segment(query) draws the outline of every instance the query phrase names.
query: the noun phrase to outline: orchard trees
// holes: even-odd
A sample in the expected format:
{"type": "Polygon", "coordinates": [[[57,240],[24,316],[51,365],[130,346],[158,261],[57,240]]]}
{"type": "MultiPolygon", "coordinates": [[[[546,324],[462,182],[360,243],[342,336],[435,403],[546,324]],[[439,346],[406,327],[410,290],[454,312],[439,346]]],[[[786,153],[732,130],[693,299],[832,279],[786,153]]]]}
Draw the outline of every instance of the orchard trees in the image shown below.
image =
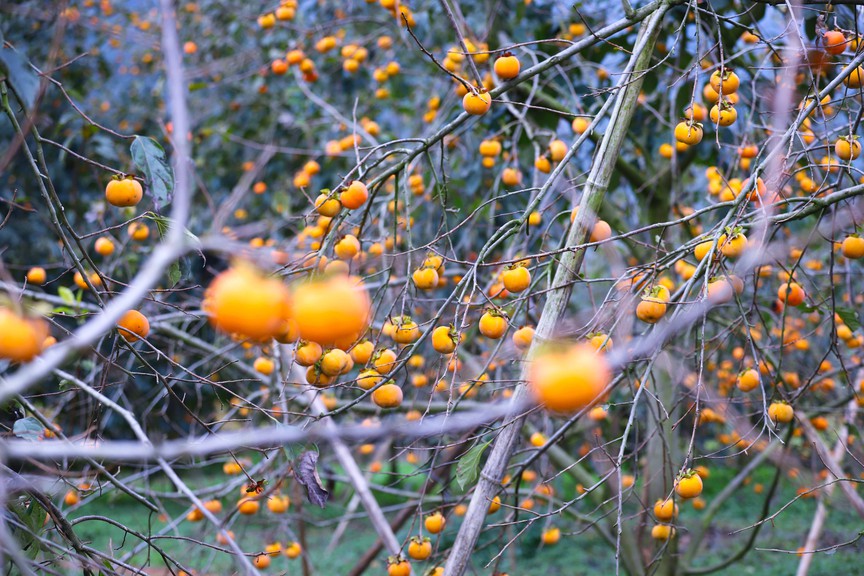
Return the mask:
{"type": "Polygon", "coordinates": [[[853,559],[864,509],[858,408],[861,402],[861,212],[862,12],[856,3],[644,1],[358,2],[119,2],[83,0],[61,5],[28,1],[1,7],[0,92],[5,147],[0,155],[0,376],[4,562],[12,572],[118,574],[163,567],[173,574],[292,572],[436,574],[553,572],[562,557],[567,571],[676,575],[722,573],[743,560],[777,573],[842,570],[853,559]],[[582,551],[595,542],[609,553],[588,562],[582,551]]]}

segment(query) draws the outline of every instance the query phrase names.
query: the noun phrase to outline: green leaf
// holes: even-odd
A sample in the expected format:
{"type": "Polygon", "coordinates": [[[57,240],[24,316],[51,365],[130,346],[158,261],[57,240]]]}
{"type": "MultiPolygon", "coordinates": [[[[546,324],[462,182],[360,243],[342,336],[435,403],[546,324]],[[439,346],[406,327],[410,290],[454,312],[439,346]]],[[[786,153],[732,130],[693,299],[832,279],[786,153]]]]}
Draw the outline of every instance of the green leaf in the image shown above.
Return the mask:
{"type": "Polygon", "coordinates": [[[167,232],[170,225],[170,221],[167,217],[148,211],[143,216],[155,222],[160,238],[164,237],[167,232]]]}
{"type": "Polygon", "coordinates": [[[838,307],[834,309],[836,313],[849,328],[854,331],[861,327],[861,323],[857,311],[853,309],[844,307],[838,307]]]}
{"type": "Polygon", "coordinates": [[[73,307],[76,303],[75,295],[71,289],[65,286],[60,286],[58,289],[58,293],[59,297],[63,300],[63,302],[73,307]]]}
{"type": "Polygon", "coordinates": [[[42,532],[46,514],[45,509],[37,502],[32,498],[25,501],[19,501],[12,503],[9,507],[18,517],[26,530],[15,529],[20,546],[30,560],[36,559],[41,549],[40,541],[35,536],[42,532]]]}
{"type": "Polygon", "coordinates": [[[478,478],[480,466],[480,459],[491,442],[490,441],[473,446],[467,453],[462,456],[457,465],[456,479],[460,489],[464,491],[466,487],[474,484],[478,478]]]}
{"type": "Polygon", "coordinates": [[[26,514],[22,518],[31,531],[37,534],[41,532],[44,525],[44,521],[46,516],[46,511],[39,502],[32,498],[29,502],[29,506],[26,507],[26,514]]]}
{"type": "Polygon", "coordinates": [[[0,69],[7,78],[9,84],[28,110],[32,108],[38,94],[39,84],[39,78],[35,71],[31,68],[26,58],[11,48],[1,48],[0,53],[0,69]]]}
{"type": "Polygon", "coordinates": [[[148,187],[158,204],[163,204],[167,202],[173,190],[174,184],[174,177],[173,172],[168,162],[164,148],[152,138],[136,135],[130,149],[134,164],[146,177],[148,187]]]}
{"type": "MultiPolygon", "coordinates": [[[[143,214],[143,216],[155,222],[160,236],[160,238],[165,236],[171,224],[171,219],[167,217],[149,211],[143,214]]],[[[200,246],[200,239],[194,234],[187,229],[183,229],[187,238],[191,240],[194,246],[200,246]]]]}
{"type": "Polygon", "coordinates": [[[38,441],[44,438],[44,427],[39,421],[32,417],[26,417],[15,421],[13,427],[13,433],[18,437],[30,441],[38,441]]]}
{"type": "Polygon", "coordinates": [[[179,282],[182,276],[180,267],[179,263],[175,261],[170,265],[168,272],[169,280],[171,287],[176,286],[179,282]]]}

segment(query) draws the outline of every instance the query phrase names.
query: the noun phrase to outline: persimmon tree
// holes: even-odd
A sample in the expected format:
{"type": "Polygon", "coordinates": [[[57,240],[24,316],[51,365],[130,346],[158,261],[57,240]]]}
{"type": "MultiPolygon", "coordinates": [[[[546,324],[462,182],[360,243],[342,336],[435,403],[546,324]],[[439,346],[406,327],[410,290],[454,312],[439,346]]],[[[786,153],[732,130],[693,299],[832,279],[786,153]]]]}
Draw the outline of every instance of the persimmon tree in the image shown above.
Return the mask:
{"type": "Polygon", "coordinates": [[[856,549],[861,532],[825,537],[829,514],[840,509],[864,518],[864,502],[856,489],[864,474],[857,421],[862,388],[859,262],[863,256],[859,130],[864,106],[864,58],[858,2],[701,0],[439,2],[288,0],[265,8],[247,2],[83,2],[0,5],[0,102],[2,109],[0,260],[0,383],[3,516],[0,520],[0,550],[8,573],[128,574],[159,567],[172,574],[319,571],[327,551],[307,533],[326,525],[331,554],[353,529],[376,535],[364,555],[341,559],[349,573],[447,574],[520,572],[516,544],[548,548],[592,538],[608,546],[607,566],[622,574],[719,574],[757,554],[794,555],[799,576],[828,555],[856,549]],[[770,478],[718,552],[712,521],[751,484],[757,470],[770,478]],[[801,547],[766,550],[756,539],[815,497],[811,522],[790,526],[801,547]],[[118,498],[147,519],[146,530],[111,511],[118,498]],[[97,524],[123,538],[101,546],[84,536],[97,524]]]}

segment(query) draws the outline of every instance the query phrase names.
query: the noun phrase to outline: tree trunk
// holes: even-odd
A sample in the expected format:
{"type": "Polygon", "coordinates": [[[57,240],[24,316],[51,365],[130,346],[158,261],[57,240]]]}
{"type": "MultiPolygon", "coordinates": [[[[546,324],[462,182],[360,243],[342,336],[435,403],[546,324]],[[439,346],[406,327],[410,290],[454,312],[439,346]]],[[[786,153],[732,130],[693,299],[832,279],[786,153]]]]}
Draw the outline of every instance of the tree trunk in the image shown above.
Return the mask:
{"type": "MultiPolygon", "coordinates": [[[[568,235],[567,246],[584,244],[588,237],[616,166],[616,161],[628,131],[636,105],[643,78],[642,72],[649,67],[652,52],[667,6],[662,5],[642,23],[628,68],[621,77],[615,105],[607,130],[595,155],[595,159],[585,187],[577,217],[568,235]]],[[[514,419],[499,432],[471,499],[462,525],[450,553],[445,570],[446,576],[463,576],[467,567],[484,523],[489,504],[501,485],[501,479],[522,426],[522,418],[514,415],[514,419]]],[[[573,282],[582,264],[585,251],[580,249],[563,253],[552,286],[541,314],[532,346],[527,355],[530,360],[537,344],[551,337],[569,302],[573,282]]],[[[513,406],[520,406],[526,394],[525,384],[518,384],[512,399],[513,406]]],[[[528,365],[527,361],[520,378],[524,382],[528,365]]]]}

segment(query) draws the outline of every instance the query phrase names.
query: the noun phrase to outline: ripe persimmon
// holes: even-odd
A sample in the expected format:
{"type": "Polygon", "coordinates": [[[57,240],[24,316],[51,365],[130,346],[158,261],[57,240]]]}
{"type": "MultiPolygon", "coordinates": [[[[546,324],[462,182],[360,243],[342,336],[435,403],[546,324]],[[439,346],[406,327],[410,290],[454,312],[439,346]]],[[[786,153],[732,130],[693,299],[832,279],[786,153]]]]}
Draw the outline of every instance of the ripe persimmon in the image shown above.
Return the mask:
{"type": "Polygon", "coordinates": [[[374,343],[365,339],[357,343],[348,351],[353,361],[357,364],[365,365],[371,358],[374,351],[374,343]]]}
{"type": "Polygon", "coordinates": [[[323,353],[318,363],[319,370],[327,376],[334,377],[346,372],[349,367],[349,363],[352,362],[350,356],[344,351],[338,348],[331,348],[323,353]]]}
{"type": "Polygon", "coordinates": [[[313,365],[321,358],[323,351],[321,345],[316,342],[306,341],[299,341],[295,348],[295,362],[301,366],[307,367],[313,365]]]}
{"type": "Polygon", "coordinates": [[[112,179],[106,187],[105,194],[106,201],[110,204],[117,207],[129,207],[137,205],[141,200],[143,196],[143,189],[140,183],[132,177],[127,177],[119,179],[112,179]]]}
{"type": "Polygon", "coordinates": [[[703,137],[703,132],[702,125],[694,121],[682,121],[677,124],[674,131],[674,135],[677,141],[692,146],[700,143],[703,137]]]}
{"type": "Polygon", "coordinates": [[[44,268],[38,267],[34,267],[27,271],[26,278],[28,283],[36,285],[42,285],[46,282],[47,278],[47,274],[44,268]]]}
{"type": "Polygon", "coordinates": [[[713,123],[720,126],[725,127],[731,126],[737,119],[737,111],[729,101],[725,100],[711,107],[709,115],[713,123]]]}
{"type": "Polygon", "coordinates": [[[535,161],[535,168],[539,171],[543,173],[547,173],[551,172],[551,161],[547,155],[542,155],[537,157],[535,161]]]}
{"type": "Polygon", "coordinates": [[[580,411],[599,400],[611,378],[611,373],[606,359],[589,344],[581,343],[561,349],[553,349],[541,350],[532,361],[528,380],[530,389],[536,401],[551,411],[572,414],[580,411]]]}
{"type": "Polygon", "coordinates": [[[556,527],[550,527],[545,529],[542,533],[541,538],[543,544],[549,546],[557,544],[560,540],[561,534],[560,528],[556,527]]]}
{"type": "Polygon", "coordinates": [[[424,526],[427,531],[432,534],[437,534],[444,530],[446,522],[445,517],[439,512],[435,512],[424,519],[424,526]]]}
{"type": "Polygon", "coordinates": [[[392,381],[382,385],[372,393],[372,399],[375,404],[382,408],[395,408],[402,404],[403,397],[403,393],[401,388],[392,381]]]}
{"type": "Polygon", "coordinates": [[[323,216],[326,216],[332,218],[339,214],[342,206],[340,199],[328,191],[323,191],[316,199],[314,204],[317,212],[323,216]]]}
{"type": "Polygon", "coordinates": [[[603,242],[611,238],[612,234],[611,226],[604,220],[597,220],[592,228],[591,234],[589,236],[589,242],[595,243],[598,242],[603,242]]]}
{"type": "Polygon", "coordinates": [[[844,33],[838,30],[831,31],[826,31],[822,36],[822,42],[826,52],[832,55],[838,55],[843,53],[846,49],[847,41],[844,33]]]}
{"type": "Polygon", "coordinates": [[[277,278],[267,277],[247,263],[240,262],[218,275],[211,283],[206,292],[203,307],[214,327],[227,333],[236,333],[247,337],[261,340],[271,338],[281,333],[290,314],[290,295],[286,286],[277,278]]]}
{"type": "Polygon", "coordinates": [[[358,180],[354,180],[345,188],[340,192],[339,200],[344,207],[350,210],[355,210],[364,205],[368,198],[369,194],[368,189],[364,183],[358,180]]]}
{"type": "Polygon", "coordinates": [[[203,503],[206,510],[213,514],[217,514],[221,512],[223,508],[220,500],[216,499],[211,499],[203,503]]]}
{"type": "Polygon", "coordinates": [[[432,545],[429,538],[424,538],[419,536],[415,536],[410,539],[408,550],[408,556],[414,560],[425,560],[431,556],[432,550],[432,545]]]}
{"type": "Polygon", "coordinates": [[[735,229],[728,234],[721,235],[718,241],[718,245],[720,250],[723,255],[729,258],[736,258],[742,255],[747,246],[747,238],[739,229],[735,229]]]}
{"type": "Polygon", "coordinates": [[[418,324],[408,316],[393,318],[393,323],[395,327],[393,338],[396,343],[405,345],[410,344],[418,340],[421,334],[418,324]]]}
{"type": "Polygon", "coordinates": [[[146,223],[140,221],[136,221],[129,224],[127,231],[128,236],[134,240],[140,242],[149,239],[150,230],[146,223]]]}
{"type": "Polygon", "coordinates": [[[472,92],[470,91],[464,95],[462,103],[464,111],[471,115],[483,115],[491,108],[491,96],[486,92],[472,92]]]}
{"type": "Polygon", "coordinates": [[[513,55],[509,52],[505,52],[502,56],[497,59],[494,64],[494,70],[497,76],[503,80],[507,80],[517,77],[520,71],[521,65],[517,57],[513,55]]]}
{"type": "Polygon", "coordinates": [[[268,13],[258,17],[257,22],[259,26],[263,29],[269,29],[274,27],[276,22],[276,16],[272,13],[268,13]]]}
{"type": "Polygon", "coordinates": [[[348,234],[339,240],[334,246],[334,252],[337,258],[344,260],[349,260],[355,257],[361,250],[361,246],[359,240],[354,235],[348,234]]]}
{"type": "Polygon", "coordinates": [[[844,257],[852,259],[859,259],[864,257],[864,239],[857,235],[850,235],[844,239],[841,245],[841,251],[844,257]]]}
{"type": "Polygon", "coordinates": [[[516,348],[523,351],[528,349],[532,343],[535,330],[530,326],[523,326],[513,332],[512,339],[513,343],[516,348]]]}
{"type": "Polygon", "coordinates": [[[596,350],[603,351],[611,350],[613,345],[613,341],[611,337],[605,333],[599,332],[601,333],[594,333],[589,335],[589,342],[596,350]]]}
{"type": "Polygon", "coordinates": [[[366,329],[370,318],[371,302],[364,286],[358,279],[346,276],[337,276],[318,280],[300,283],[294,290],[295,311],[294,318],[301,338],[324,344],[331,344],[339,340],[353,335],[358,336],[366,329]]]}
{"type": "Polygon", "coordinates": [[[112,255],[115,250],[115,246],[112,240],[104,236],[97,239],[94,244],[94,248],[96,252],[102,256],[106,257],[112,255]]]}
{"type": "Polygon", "coordinates": [[[372,358],[373,366],[380,374],[389,374],[394,369],[397,362],[397,355],[392,349],[387,348],[376,351],[372,358]]]}
{"type": "Polygon", "coordinates": [[[694,249],[694,254],[695,258],[699,261],[703,260],[709,253],[714,243],[713,240],[707,240],[696,245],[694,249]]]}
{"type": "Polygon", "coordinates": [[[260,503],[256,499],[248,497],[244,497],[239,500],[237,505],[237,509],[240,514],[245,515],[254,515],[259,511],[260,507],[260,503]]]}
{"type": "Polygon", "coordinates": [[[736,387],[743,392],[749,392],[760,386],[760,378],[759,373],[756,369],[750,368],[739,373],[736,382],[736,387]]]}
{"type": "Polygon", "coordinates": [[[535,432],[530,436],[529,441],[532,446],[537,447],[542,447],[546,443],[547,439],[543,434],[539,432],[535,432]]]}
{"type": "Polygon", "coordinates": [[[587,130],[590,125],[590,119],[583,117],[576,117],[571,124],[572,131],[576,134],[584,134],[587,130]]]}
{"type": "Polygon", "coordinates": [[[508,326],[508,322],[506,317],[503,313],[489,309],[481,317],[478,326],[480,333],[489,338],[494,339],[499,339],[506,333],[508,326]]]}
{"type": "Polygon", "coordinates": [[[776,423],[788,423],[792,421],[794,417],[794,410],[792,406],[784,402],[772,402],[768,408],[768,415],[771,420],[776,423]]]}
{"type": "Polygon", "coordinates": [[[412,280],[416,287],[421,290],[430,290],[438,287],[439,275],[434,267],[420,267],[412,273],[412,280]]]}
{"type": "Polygon", "coordinates": [[[295,15],[295,8],[288,6],[281,6],[275,10],[275,18],[280,21],[289,21],[294,19],[295,15]]]}
{"type": "Polygon", "coordinates": [[[254,369],[261,374],[266,376],[272,374],[274,370],[275,365],[272,359],[262,356],[260,356],[254,361],[253,366],[254,369]]]}
{"type": "Polygon", "coordinates": [[[660,286],[656,286],[647,289],[636,309],[636,315],[639,320],[650,324],[654,324],[660,320],[665,314],[667,310],[667,302],[669,298],[668,288],[660,286]]]}
{"type": "Polygon", "coordinates": [[[856,159],[861,153],[861,145],[856,135],[849,135],[847,136],[842,136],[836,140],[834,148],[836,156],[842,160],[849,161],[856,159]]]}
{"type": "Polygon", "coordinates": [[[675,491],[681,498],[688,499],[694,498],[700,495],[703,489],[703,482],[701,476],[693,470],[688,470],[678,477],[675,487],[675,491]]]}
{"type": "Polygon", "coordinates": [[[452,325],[448,326],[439,326],[434,329],[431,337],[433,350],[441,354],[449,354],[454,351],[458,342],[458,337],[455,330],[452,325]]]}
{"type": "Polygon", "coordinates": [[[710,84],[713,90],[718,93],[722,93],[725,96],[734,93],[738,90],[740,83],[739,78],[735,72],[730,69],[727,68],[713,72],[710,78],[710,84]]]}
{"type": "Polygon", "coordinates": [[[383,376],[373,368],[361,370],[356,380],[359,387],[364,390],[370,390],[383,380],[383,376]]]}
{"type": "Polygon", "coordinates": [[[128,310],[118,321],[120,335],[128,342],[133,342],[137,341],[141,338],[146,338],[150,331],[150,325],[146,316],[136,310],[128,310]]]}
{"type": "Polygon", "coordinates": [[[64,504],[67,506],[73,506],[79,503],[80,499],[78,491],[74,489],[70,489],[65,493],[64,498],[64,504]]]}
{"type": "Polygon", "coordinates": [[[521,265],[517,265],[504,271],[502,275],[502,281],[506,289],[512,293],[518,293],[524,291],[530,286],[531,280],[531,275],[527,267],[521,265]]]}
{"type": "Polygon", "coordinates": [[[482,157],[496,157],[500,155],[502,150],[502,146],[500,141],[496,139],[484,139],[480,144],[478,150],[482,157]]]}
{"type": "Polygon", "coordinates": [[[268,498],[267,505],[269,512],[276,514],[284,514],[288,509],[290,505],[290,500],[288,496],[279,494],[274,494],[268,498]]]}
{"type": "Polygon", "coordinates": [[[410,576],[411,572],[411,564],[406,560],[400,557],[390,557],[388,561],[388,566],[387,570],[388,576],[410,576]]]}
{"type": "Polygon", "coordinates": [[[804,303],[806,296],[804,289],[798,284],[794,282],[790,282],[781,285],[778,289],[778,298],[783,302],[790,306],[798,306],[804,303]]]}
{"type": "Polygon", "coordinates": [[[662,522],[670,522],[678,515],[678,505],[670,498],[663,500],[657,500],[653,509],[655,517],[662,522]]]}
{"type": "Polygon", "coordinates": [[[48,336],[48,325],[43,319],[27,317],[9,308],[0,306],[0,358],[16,362],[29,362],[42,351],[43,344],[48,336]]]}
{"type": "Polygon", "coordinates": [[[501,179],[503,183],[507,186],[516,186],[520,184],[522,180],[522,174],[517,168],[511,167],[507,167],[502,172],[501,179]]]}
{"type": "Polygon", "coordinates": [[[290,559],[295,559],[302,554],[302,549],[301,545],[297,542],[292,542],[284,548],[284,555],[290,559]]]}
{"type": "Polygon", "coordinates": [[[556,163],[561,162],[568,152],[568,146],[562,140],[554,139],[549,144],[548,148],[551,161],[556,163]]]}
{"type": "Polygon", "coordinates": [[[860,66],[850,72],[843,80],[844,84],[849,88],[856,89],[861,87],[864,82],[864,67],[860,66]]]}

